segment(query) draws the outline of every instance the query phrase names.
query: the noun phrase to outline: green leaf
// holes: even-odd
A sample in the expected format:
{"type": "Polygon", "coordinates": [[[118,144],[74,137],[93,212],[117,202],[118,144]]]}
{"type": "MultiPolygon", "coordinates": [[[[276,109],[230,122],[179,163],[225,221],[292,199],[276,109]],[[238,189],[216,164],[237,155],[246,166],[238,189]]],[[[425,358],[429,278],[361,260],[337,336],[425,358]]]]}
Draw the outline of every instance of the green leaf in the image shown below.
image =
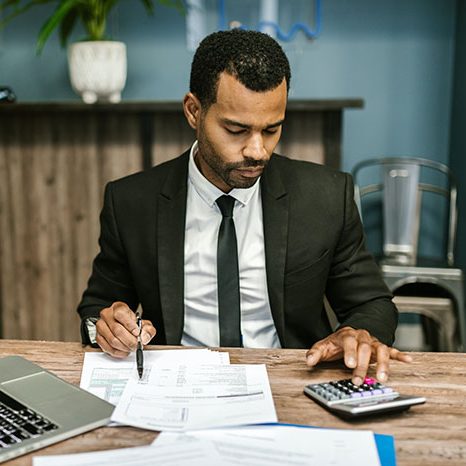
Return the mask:
{"type": "Polygon", "coordinates": [[[62,0],[57,7],[50,18],[45,22],[40,31],[38,37],[36,50],[39,55],[44,48],[45,43],[53,31],[54,31],[71,9],[76,8],[81,2],[81,0],[62,0]]]}
{"type": "Polygon", "coordinates": [[[79,15],[77,9],[70,9],[63,19],[60,25],[59,33],[60,43],[62,47],[65,47],[68,41],[70,35],[75,26],[77,19],[78,21],[79,15]]]}
{"type": "Polygon", "coordinates": [[[109,12],[117,2],[117,0],[85,0],[80,10],[80,17],[88,36],[88,40],[101,40],[105,37],[106,19],[109,12]]]}

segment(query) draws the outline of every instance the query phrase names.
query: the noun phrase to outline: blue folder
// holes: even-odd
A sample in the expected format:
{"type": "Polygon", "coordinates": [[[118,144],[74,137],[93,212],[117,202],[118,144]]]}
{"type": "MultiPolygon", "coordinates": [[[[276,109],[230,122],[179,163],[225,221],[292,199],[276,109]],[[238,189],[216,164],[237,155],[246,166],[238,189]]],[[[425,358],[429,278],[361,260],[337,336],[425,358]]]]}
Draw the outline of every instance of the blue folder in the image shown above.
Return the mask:
{"type": "MultiPolygon", "coordinates": [[[[396,456],[394,440],[393,436],[389,435],[374,433],[374,437],[381,465],[382,466],[396,466],[396,456]]],[[[305,425],[282,423],[272,423],[264,425],[274,425],[289,426],[303,428],[321,428],[323,427],[305,425]]]]}

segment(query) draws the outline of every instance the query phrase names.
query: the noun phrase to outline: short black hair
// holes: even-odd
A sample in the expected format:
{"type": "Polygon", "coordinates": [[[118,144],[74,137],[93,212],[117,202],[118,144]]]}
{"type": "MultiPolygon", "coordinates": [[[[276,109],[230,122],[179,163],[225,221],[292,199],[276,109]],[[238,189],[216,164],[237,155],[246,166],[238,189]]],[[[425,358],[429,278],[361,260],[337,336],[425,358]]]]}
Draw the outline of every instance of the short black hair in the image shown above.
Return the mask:
{"type": "Polygon", "coordinates": [[[291,74],[289,62],[281,46],[270,36],[262,32],[237,29],[215,32],[203,39],[195,53],[191,67],[190,90],[200,101],[203,106],[207,107],[216,102],[218,82],[221,73],[225,72],[233,76],[247,88],[254,91],[261,92],[276,89],[285,78],[288,92],[290,84],[291,74]]]}

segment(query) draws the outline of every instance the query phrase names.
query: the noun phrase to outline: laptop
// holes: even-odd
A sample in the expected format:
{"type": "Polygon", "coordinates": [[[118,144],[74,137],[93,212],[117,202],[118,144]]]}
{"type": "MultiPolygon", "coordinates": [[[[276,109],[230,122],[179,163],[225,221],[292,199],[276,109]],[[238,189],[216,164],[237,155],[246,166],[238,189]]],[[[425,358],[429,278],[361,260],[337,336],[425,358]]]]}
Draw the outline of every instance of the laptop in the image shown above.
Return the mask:
{"type": "Polygon", "coordinates": [[[0,463],[5,461],[107,424],[115,407],[111,404],[59,378],[37,365],[19,356],[8,356],[0,359],[0,463]]]}

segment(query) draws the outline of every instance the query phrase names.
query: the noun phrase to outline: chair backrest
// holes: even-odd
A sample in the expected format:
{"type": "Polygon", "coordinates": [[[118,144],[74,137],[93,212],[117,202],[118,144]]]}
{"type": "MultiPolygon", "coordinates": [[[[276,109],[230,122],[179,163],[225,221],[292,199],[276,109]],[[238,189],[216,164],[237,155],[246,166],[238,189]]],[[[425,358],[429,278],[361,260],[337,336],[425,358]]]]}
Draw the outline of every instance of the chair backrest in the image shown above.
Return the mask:
{"type": "Polygon", "coordinates": [[[454,251],[456,236],[457,210],[457,190],[454,178],[447,166],[438,162],[420,158],[406,157],[389,157],[365,160],[355,166],[352,172],[355,183],[355,197],[364,223],[362,201],[364,197],[374,193],[380,193],[383,213],[383,255],[390,262],[407,265],[412,265],[416,264],[418,253],[418,244],[421,220],[421,207],[424,193],[433,193],[447,200],[448,217],[446,249],[446,263],[451,266],[454,262],[454,251]]]}

